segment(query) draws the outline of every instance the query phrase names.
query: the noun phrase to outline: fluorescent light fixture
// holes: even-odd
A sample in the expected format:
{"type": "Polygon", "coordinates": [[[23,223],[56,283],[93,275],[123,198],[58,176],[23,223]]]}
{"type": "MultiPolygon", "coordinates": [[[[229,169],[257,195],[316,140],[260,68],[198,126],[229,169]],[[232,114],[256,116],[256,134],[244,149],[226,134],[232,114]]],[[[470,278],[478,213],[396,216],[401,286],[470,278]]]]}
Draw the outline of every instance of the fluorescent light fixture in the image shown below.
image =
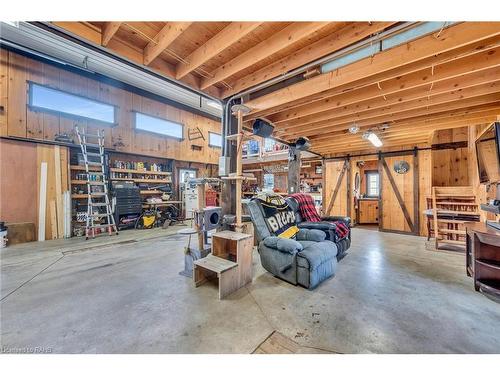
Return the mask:
{"type": "Polygon", "coordinates": [[[209,106],[218,110],[222,110],[222,105],[219,103],[215,101],[208,101],[206,102],[207,106],[209,106]]]}
{"type": "Polygon", "coordinates": [[[382,146],[382,142],[378,136],[375,133],[371,132],[367,132],[363,134],[362,138],[365,139],[369,140],[375,147],[380,147],[382,146]]]}

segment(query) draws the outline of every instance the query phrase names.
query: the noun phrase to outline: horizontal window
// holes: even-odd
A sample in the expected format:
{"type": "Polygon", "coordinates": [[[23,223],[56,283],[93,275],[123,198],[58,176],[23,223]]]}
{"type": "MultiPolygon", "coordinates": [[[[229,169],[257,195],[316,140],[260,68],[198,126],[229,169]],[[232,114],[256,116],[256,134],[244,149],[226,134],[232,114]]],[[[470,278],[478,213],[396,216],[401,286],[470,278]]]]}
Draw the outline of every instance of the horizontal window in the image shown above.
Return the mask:
{"type": "Polygon", "coordinates": [[[115,124],[115,106],[72,94],[30,82],[29,87],[29,104],[33,109],[56,113],[63,115],[73,116],[111,124],[115,124]]]}
{"type": "Polygon", "coordinates": [[[159,118],[147,115],[135,111],[135,127],[136,129],[150,132],[171,137],[179,139],[183,139],[183,126],[182,124],[159,118]]]}
{"type": "Polygon", "coordinates": [[[220,134],[209,132],[209,146],[216,147],[222,147],[222,138],[220,134]]]}

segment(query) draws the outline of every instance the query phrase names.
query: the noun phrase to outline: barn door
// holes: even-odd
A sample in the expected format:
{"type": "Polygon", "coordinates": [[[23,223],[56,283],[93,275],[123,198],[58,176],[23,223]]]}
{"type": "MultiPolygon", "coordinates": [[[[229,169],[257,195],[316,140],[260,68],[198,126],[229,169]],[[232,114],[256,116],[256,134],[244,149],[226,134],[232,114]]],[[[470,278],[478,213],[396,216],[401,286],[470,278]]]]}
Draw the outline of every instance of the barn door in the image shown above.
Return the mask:
{"type": "Polygon", "coordinates": [[[349,198],[350,194],[348,181],[350,181],[350,162],[348,158],[340,160],[328,160],[324,161],[323,168],[324,181],[323,182],[323,215],[328,216],[350,216],[350,209],[349,198]]]}
{"type": "Polygon", "coordinates": [[[418,183],[418,167],[417,150],[407,152],[384,154],[379,154],[379,165],[380,187],[381,198],[379,204],[379,229],[383,231],[412,234],[419,235],[419,219],[418,204],[419,200],[418,183]]]}

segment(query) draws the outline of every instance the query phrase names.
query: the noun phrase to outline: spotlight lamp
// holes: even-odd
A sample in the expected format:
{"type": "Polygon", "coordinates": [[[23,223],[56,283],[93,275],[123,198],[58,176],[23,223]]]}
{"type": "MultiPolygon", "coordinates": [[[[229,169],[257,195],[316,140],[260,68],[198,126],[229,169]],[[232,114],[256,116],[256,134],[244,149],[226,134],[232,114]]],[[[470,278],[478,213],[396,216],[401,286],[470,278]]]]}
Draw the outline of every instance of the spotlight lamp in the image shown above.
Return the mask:
{"type": "Polygon", "coordinates": [[[378,136],[374,132],[370,131],[366,132],[362,135],[362,138],[368,140],[376,147],[380,147],[382,146],[382,142],[378,136]]]}

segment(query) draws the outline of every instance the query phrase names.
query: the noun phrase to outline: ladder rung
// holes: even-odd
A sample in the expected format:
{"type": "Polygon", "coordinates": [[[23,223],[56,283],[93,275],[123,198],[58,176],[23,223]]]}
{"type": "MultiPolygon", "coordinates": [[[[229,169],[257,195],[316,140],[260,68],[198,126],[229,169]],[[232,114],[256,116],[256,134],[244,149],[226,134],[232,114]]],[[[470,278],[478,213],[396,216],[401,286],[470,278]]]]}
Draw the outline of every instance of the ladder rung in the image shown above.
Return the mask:
{"type": "Polygon", "coordinates": [[[101,157],[101,154],[99,153],[87,152],[87,156],[100,157],[101,157]]]}
{"type": "Polygon", "coordinates": [[[88,227],[90,228],[100,228],[113,226],[115,225],[110,223],[108,224],[99,224],[91,226],[88,227]]]}
{"type": "Polygon", "coordinates": [[[102,138],[104,137],[100,134],[84,133],[86,134],[81,134],[85,137],[101,138],[102,138]]]}
{"type": "Polygon", "coordinates": [[[103,217],[113,216],[112,215],[111,213],[107,214],[108,213],[104,214],[93,214],[89,216],[96,218],[103,217]]]}
{"type": "Polygon", "coordinates": [[[89,171],[88,174],[97,175],[103,175],[103,172],[91,171],[89,171]]]}
{"type": "Polygon", "coordinates": [[[102,163],[101,162],[97,162],[87,161],[87,164],[93,166],[102,166],[102,163]]]}
{"type": "Polygon", "coordinates": [[[81,144],[87,147],[98,148],[102,147],[100,146],[102,145],[92,143],[88,143],[84,142],[86,143],[83,143],[81,144]]]}
{"type": "Polygon", "coordinates": [[[93,185],[97,185],[97,186],[101,185],[105,185],[106,183],[102,181],[87,181],[88,184],[93,185]]]}
{"type": "Polygon", "coordinates": [[[107,206],[107,203],[102,202],[99,202],[95,203],[91,203],[90,205],[94,207],[100,207],[107,206]]]}
{"type": "Polygon", "coordinates": [[[106,193],[104,192],[94,192],[89,194],[92,196],[97,196],[101,197],[106,195],[106,193]]]}

